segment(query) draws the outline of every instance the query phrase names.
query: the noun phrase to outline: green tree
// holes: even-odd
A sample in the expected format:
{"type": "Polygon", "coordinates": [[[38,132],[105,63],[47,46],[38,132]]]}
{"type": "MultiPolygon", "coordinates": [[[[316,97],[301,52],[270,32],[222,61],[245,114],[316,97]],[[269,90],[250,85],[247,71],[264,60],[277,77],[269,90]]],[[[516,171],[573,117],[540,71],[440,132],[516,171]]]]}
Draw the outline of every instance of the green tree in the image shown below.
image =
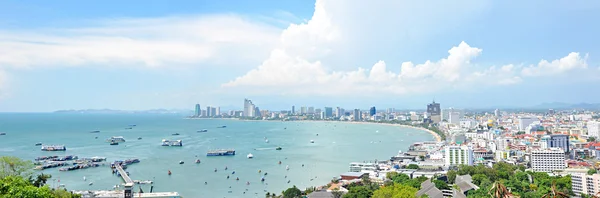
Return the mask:
{"type": "Polygon", "coordinates": [[[293,187],[286,189],[283,193],[283,198],[299,198],[302,194],[302,192],[294,185],[293,187]]]}
{"type": "Polygon", "coordinates": [[[596,140],[595,137],[589,137],[587,140],[587,142],[594,142],[596,140]]]}
{"type": "Polygon", "coordinates": [[[41,174],[36,176],[36,177],[34,180],[30,175],[29,180],[34,186],[39,187],[44,186],[46,184],[47,180],[51,178],[52,176],[48,174],[43,174],[43,173],[41,174]]]}
{"type": "Polygon", "coordinates": [[[407,169],[419,169],[419,166],[415,164],[409,164],[407,167],[407,169]]]}
{"type": "Polygon", "coordinates": [[[510,192],[508,190],[501,182],[497,181],[493,184],[493,185],[489,192],[490,195],[494,198],[509,198],[512,196],[510,192]]]}
{"type": "Polygon", "coordinates": [[[399,174],[398,172],[390,172],[386,173],[386,178],[391,180],[399,174]]]}
{"type": "Polygon", "coordinates": [[[446,182],[439,180],[433,180],[434,185],[435,183],[436,188],[441,189],[439,190],[445,189],[449,189],[448,184],[446,182]]]}
{"type": "Polygon", "coordinates": [[[40,188],[33,186],[30,182],[26,180],[22,177],[16,176],[8,176],[0,179],[0,197],[5,198],[19,197],[36,198],[43,198],[54,197],[51,190],[46,186],[40,188]]]}
{"type": "Polygon", "coordinates": [[[408,175],[404,174],[400,173],[402,174],[398,174],[394,177],[391,179],[395,182],[393,183],[404,183],[406,181],[410,180],[410,177],[408,175]]]}
{"type": "Polygon", "coordinates": [[[340,192],[338,188],[335,189],[331,192],[333,196],[333,198],[341,198],[343,196],[343,192],[341,190],[340,192]]]}
{"type": "Polygon", "coordinates": [[[457,171],[453,170],[449,170],[447,173],[448,181],[450,183],[454,183],[457,175],[457,171]]]}
{"type": "Polygon", "coordinates": [[[32,172],[33,164],[29,161],[25,161],[20,159],[20,158],[9,156],[3,156],[1,157],[0,158],[0,178],[2,178],[10,176],[21,176],[26,177],[30,176],[32,172]]]}
{"type": "Polygon", "coordinates": [[[597,173],[597,170],[593,168],[591,170],[590,168],[587,172],[588,175],[592,175],[597,173]]]}
{"type": "Polygon", "coordinates": [[[567,198],[570,196],[565,193],[557,190],[555,182],[554,181],[551,189],[550,192],[541,197],[544,198],[567,198]]]}
{"type": "Polygon", "coordinates": [[[400,184],[396,184],[387,187],[383,187],[377,190],[373,193],[373,198],[412,198],[416,197],[416,192],[419,191],[415,188],[408,186],[400,184]]]}
{"type": "Polygon", "coordinates": [[[348,192],[345,194],[344,194],[343,198],[368,198],[372,197],[374,191],[364,186],[352,186],[354,187],[349,187],[348,192]]]}

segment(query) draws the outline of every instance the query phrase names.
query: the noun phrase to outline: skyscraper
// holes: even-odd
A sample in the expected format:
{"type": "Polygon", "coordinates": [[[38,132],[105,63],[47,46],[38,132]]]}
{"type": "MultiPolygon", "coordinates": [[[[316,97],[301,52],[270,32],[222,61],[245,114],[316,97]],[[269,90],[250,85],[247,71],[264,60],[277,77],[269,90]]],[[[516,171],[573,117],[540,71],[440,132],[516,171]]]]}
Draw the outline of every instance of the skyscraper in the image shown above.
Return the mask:
{"type": "Polygon", "coordinates": [[[243,116],[246,117],[255,117],[256,115],[256,107],[252,102],[252,101],[248,99],[244,99],[244,107],[243,116]]]}
{"type": "Polygon", "coordinates": [[[440,104],[433,101],[432,103],[427,105],[427,113],[430,117],[433,122],[435,123],[439,123],[441,120],[441,113],[440,104]]]}
{"type": "Polygon", "coordinates": [[[314,114],[315,112],[315,111],[314,107],[308,107],[308,112],[306,113],[310,114],[314,114]]]}
{"type": "Polygon", "coordinates": [[[209,117],[213,116],[212,113],[211,107],[209,106],[206,107],[206,113],[207,111],[206,116],[209,117]]]}
{"type": "Polygon", "coordinates": [[[300,115],[301,114],[306,114],[307,112],[307,107],[306,106],[302,106],[301,109],[300,115]]]}
{"type": "Polygon", "coordinates": [[[295,106],[292,106],[291,113],[293,116],[295,113],[295,106]]]}
{"type": "Polygon", "coordinates": [[[221,115],[220,108],[221,107],[216,107],[216,111],[215,116],[220,116],[221,115]]]}
{"type": "Polygon", "coordinates": [[[357,121],[361,120],[361,116],[360,111],[359,109],[354,109],[353,117],[354,115],[354,121],[357,121]]]}
{"type": "Polygon", "coordinates": [[[201,109],[200,104],[196,104],[195,107],[195,111],[194,116],[196,117],[200,117],[201,115],[201,109]]]}
{"type": "Polygon", "coordinates": [[[210,117],[214,117],[217,116],[216,109],[215,107],[211,107],[210,110],[211,110],[211,114],[210,117]]]}
{"type": "Polygon", "coordinates": [[[324,110],[325,108],[324,113],[324,119],[325,119],[333,117],[333,111],[332,107],[325,107],[324,110]]]}
{"type": "Polygon", "coordinates": [[[369,114],[370,116],[374,116],[376,113],[376,107],[374,106],[370,108],[369,114]]]}

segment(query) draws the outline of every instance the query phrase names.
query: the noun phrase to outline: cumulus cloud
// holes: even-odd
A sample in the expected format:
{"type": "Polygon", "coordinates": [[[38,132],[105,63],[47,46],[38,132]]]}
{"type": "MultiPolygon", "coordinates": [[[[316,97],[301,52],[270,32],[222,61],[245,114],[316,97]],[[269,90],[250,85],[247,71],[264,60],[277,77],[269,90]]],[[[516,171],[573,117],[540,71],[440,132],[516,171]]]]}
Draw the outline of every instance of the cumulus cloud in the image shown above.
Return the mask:
{"type": "Polygon", "coordinates": [[[554,60],[550,62],[546,60],[542,60],[536,65],[531,65],[522,69],[522,74],[525,76],[541,76],[554,75],[570,71],[570,70],[583,69],[587,68],[587,64],[588,54],[583,57],[582,58],[578,52],[572,52],[566,56],[558,60],[554,60]]]}
{"type": "Polygon", "coordinates": [[[52,66],[70,66],[99,64],[104,65],[129,65],[155,67],[182,65],[187,65],[211,62],[229,62],[233,60],[247,61],[264,59],[277,42],[281,29],[235,15],[203,15],[201,16],[185,16],[142,19],[121,19],[101,21],[93,23],[88,27],[76,28],[31,30],[23,31],[0,31],[0,66],[21,67],[52,66]]]}
{"type": "MultiPolygon", "coordinates": [[[[399,94],[433,92],[445,89],[473,88],[473,86],[495,86],[515,84],[524,81],[523,77],[530,73],[528,70],[553,68],[548,73],[567,71],[576,68],[584,68],[585,60],[572,53],[561,59],[550,62],[543,60],[535,67],[524,67],[520,65],[509,64],[501,66],[484,66],[472,62],[483,53],[482,49],[471,46],[463,41],[449,50],[446,57],[433,61],[429,60],[422,63],[405,62],[400,65],[389,65],[382,59],[369,68],[347,69],[349,65],[337,65],[331,63],[350,62],[357,59],[349,48],[365,53],[371,50],[362,48],[378,41],[384,46],[389,44],[379,37],[386,35],[390,38],[402,37],[402,33],[413,31],[425,33],[426,27],[414,23],[414,21],[399,16],[412,16],[410,10],[420,8],[421,4],[413,4],[406,2],[381,3],[358,6],[335,0],[316,0],[314,16],[306,23],[290,25],[282,34],[278,45],[264,62],[244,75],[222,84],[223,89],[262,94],[287,94],[308,95],[319,94],[323,95],[364,94],[399,94]],[[382,20],[366,20],[371,17],[359,14],[350,10],[368,10],[381,7],[381,12],[372,12],[378,16],[382,13],[397,13],[386,17],[377,17],[382,20]],[[398,9],[408,11],[399,13],[398,9]],[[392,29],[388,28],[393,25],[398,25],[392,29]],[[324,61],[334,59],[339,61],[324,61]],[[359,18],[365,16],[363,20],[359,18]]],[[[474,10],[467,10],[456,16],[449,15],[447,20],[424,18],[424,24],[433,25],[440,21],[457,20],[474,10]]],[[[383,47],[376,51],[383,51],[387,49],[383,47]]],[[[411,36],[409,40],[416,38],[411,36]]]]}

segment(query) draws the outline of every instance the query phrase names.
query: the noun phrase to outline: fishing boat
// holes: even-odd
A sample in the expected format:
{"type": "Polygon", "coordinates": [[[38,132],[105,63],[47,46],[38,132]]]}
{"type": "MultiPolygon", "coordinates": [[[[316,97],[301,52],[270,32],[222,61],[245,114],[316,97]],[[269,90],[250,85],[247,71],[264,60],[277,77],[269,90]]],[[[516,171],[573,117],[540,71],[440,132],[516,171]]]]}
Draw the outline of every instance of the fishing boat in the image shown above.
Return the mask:
{"type": "Polygon", "coordinates": [[[201,129],[203,130],[199,130],[196,132],[207,132],[209,130],[205,129],[201,129]]]}
{"type": "Polygon", "coordinates": [[[66,151],[66,147],[63,145],[42,145],[41,148],[42,151],[66,151]]]}
{"type": "Polygon", "coordinates": [[[140,140],[143,138],[141,137],[136,138],[139,140],[140,140]]]}
{"type": "Polygon", "coordinates": [[[207,156],[224,156],[235,155],[235,150],[233,149],[217,149],[213,150],[209,150],[207,153],[207,156]]]}
{"type": "Polygon", "coordinates": [[[168,175],[171,175],[172,173],[169,169],[168,171],[168,175]]]}
{"type": "Polygon", "coordinates": [[[162,146],[182,146],[182,140],[169,140],[163,139],[162,142],[162,146]]]}
{"type": "Polygon", "coordinates": [[[111,140],[110,145],[117,145],[120,144],[116,141],[112,141],[111,140]]]}
{"type": "Polygon", "coordinates": [[[184,164],[184,161],[179,161],[179,164],[184,164]]]}
{"type": "Polygon", "coordinates": [[[6,135],[6,133],[4,132],[0,132],[0,135],[6,135]]]}
{"type": "Polygon", "coordinates": [[[93,182],[91,182],[90,181],[89,186],[93,185],[93,182]]]}
{"type": "Polygon", "coordinates": [[[180,135],[179,133],[172,133],[174,134],[171,134],[175,136],[180,135]]]}
{"type": "Polygon", "coordinates": [[[314,140],[310,140],[310,143],[314,143],[314,140]]]}
{"type": "Polygon", "coordinates": [[[113,136],[105,141],[110,142],[114,142],[112,141],[117,142],[125,142],[125,138],[124,140],[123,136],[113,136]]]}
{"type": "Polygon", "coordinates": [[[278,146],[277,148],[276,146],[276,150],[282,150],[282,148],[278,146]]]}
{"type": "Polygon", "coordinates": [[[41,146],[42,144],[43,143],[39,142],[34,145],[36,146],[41,146]]]}
{"type": "Polygon", "coordinates": [[[228,127],[224,125],[222,126],[216,127],[219,128],[224,128],[228,127]]]}
{"type": "Polygon", "coordinates": [[[94,130],[96,131],[92,131],[89,133],[99,133],[101,131],[98,130],[94,130]]]}
{"type": "Polygon", "coordinates": [[[250,152],[247,156],[248,159],[252,159],[253,157],[253,156],[250,152]]]}
{"type": "Polygon", "coordinates": [[[198,159],[194,162],[198,164],[202,162],[198,159]]]}

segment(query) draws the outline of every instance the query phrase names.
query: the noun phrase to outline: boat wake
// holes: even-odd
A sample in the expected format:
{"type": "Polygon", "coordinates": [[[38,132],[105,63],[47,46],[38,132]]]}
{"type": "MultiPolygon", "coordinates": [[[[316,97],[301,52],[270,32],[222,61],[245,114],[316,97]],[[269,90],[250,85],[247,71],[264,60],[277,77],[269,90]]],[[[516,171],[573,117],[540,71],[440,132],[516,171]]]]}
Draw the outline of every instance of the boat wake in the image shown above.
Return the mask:
{"type": "Polygon", "coordinates": [[[275,147],[271,147],[267,148],[256,148],[253,150],[274,150],[277,148],[275,147]]]}

